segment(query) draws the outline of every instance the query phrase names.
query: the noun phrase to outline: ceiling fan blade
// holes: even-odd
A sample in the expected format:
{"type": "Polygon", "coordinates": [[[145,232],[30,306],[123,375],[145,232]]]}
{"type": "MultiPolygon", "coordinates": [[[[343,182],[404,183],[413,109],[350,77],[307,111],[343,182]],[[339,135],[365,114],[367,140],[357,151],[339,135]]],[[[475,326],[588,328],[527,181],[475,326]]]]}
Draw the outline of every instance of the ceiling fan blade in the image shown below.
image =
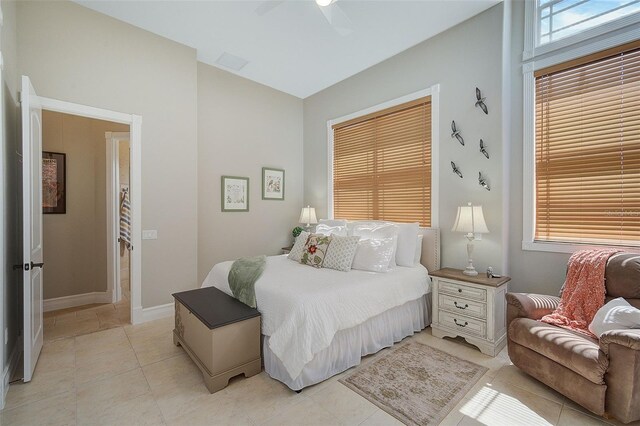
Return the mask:
{"type": "Polygon", "coordinates": [[[264,1],[256,8],[255,12],[258,16],[262,16],[268,13],[283,3],[284,3],[284,0],[266,0],[268,1],[264,1]]]}
{"type": "Polygon", "coordinates": [[[329,23],[340,35],[345,36],[353,32],[353,26],[352,22],[349,18],[339,6],[335,2],[325,7],[319,7],[324,16],[329,23]]]}

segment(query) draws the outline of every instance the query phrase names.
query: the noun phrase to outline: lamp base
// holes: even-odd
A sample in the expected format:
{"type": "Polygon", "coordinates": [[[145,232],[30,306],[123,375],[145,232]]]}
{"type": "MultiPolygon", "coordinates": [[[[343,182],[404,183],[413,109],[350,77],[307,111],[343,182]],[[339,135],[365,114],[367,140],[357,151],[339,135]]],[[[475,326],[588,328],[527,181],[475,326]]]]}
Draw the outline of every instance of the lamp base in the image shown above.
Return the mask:
{"type": "Polygon", "coordinates": [[[473,265],[472,261],[473,245],[472,234],[468,234],[467,237],[469,241],[468,240],[467,246],[468,264],[465,270],[461,271],[466,275],[471,276],[476,276],[479,274],[478,273],[473,265]]]}
{"type": "Polygon", "coordinates": [[[472,267],[467,267],[466,269],[462,271],[463,273],[464,274],[470,276],[477,276],[478,274],[478,272],[472,267]]]}

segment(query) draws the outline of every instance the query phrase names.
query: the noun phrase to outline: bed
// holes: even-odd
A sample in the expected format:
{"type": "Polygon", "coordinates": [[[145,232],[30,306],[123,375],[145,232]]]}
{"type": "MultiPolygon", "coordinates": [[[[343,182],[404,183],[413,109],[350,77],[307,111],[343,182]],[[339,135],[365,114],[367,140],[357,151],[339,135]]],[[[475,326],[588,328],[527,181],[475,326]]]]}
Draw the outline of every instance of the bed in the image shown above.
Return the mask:
{"type": "MultiPolygon", "coordinates": [[[[263,355],[265,370],[269,375],[296,391],[324,380],[360,363],[361,357],[379,351],[428,326],[431,318],[431,282],[427,270],[439,269],[439,229],[421,228],[422,240],[422,252],[419,265],[412,267],[396,267],[385,273],[352,270],[348,272],[313,268],[288,259],[285,255],[268,257],[265,271],[255,284],[255,294],[262,317],[263,355]]],[[[201,287],[213,286],[231,295],[227,278],[232,261],[215,264],[201,287]]]]}

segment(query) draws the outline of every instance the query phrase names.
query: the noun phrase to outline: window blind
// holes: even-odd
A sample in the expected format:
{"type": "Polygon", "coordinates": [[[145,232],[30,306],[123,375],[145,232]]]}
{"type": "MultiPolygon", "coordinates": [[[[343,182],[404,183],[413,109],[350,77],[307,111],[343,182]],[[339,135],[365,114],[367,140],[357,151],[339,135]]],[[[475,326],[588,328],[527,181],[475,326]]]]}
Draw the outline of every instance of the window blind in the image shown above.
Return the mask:
{"type": "Polygon", "coordinates": [[[352,220],[385,220],[401,222],[416,222],[425,227],[431,226],[431,98],[429,96],[358,118],[334,125],[333,186],[334,218],[352,220]]]}
{"type": "Polygon", "coordinates": [[[640,41],[535,72],[536,96],[535,134],[536,142],[536,184],[535,239],[541,241],[583,242],[634,245],[640,243],[640,41]]]}

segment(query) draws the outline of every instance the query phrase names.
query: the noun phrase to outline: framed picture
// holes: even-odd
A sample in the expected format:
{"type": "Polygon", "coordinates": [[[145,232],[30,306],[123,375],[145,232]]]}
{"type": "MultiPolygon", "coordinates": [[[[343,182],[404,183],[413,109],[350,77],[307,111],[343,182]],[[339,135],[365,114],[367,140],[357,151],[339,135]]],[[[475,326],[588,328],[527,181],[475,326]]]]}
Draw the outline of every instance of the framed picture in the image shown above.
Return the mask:
{"type": "Polygon", "coordinates": [[[262,169],[262,200],[284,200],[285,190],[285,171],[283,170],[264,167],[262,169]]]}
{"type": "Polygon", "coordinates": [[[223,176],[221,178],[221,208],[223,212],[245,212],[249,211],[249,178],[245,177],[223,176]]]}
{"type": "Polygon", "coordinates": [[[43,151],[42,156],[42,205],[44,214],[66,214],[66,154],[60,153],[43,151]]]}

